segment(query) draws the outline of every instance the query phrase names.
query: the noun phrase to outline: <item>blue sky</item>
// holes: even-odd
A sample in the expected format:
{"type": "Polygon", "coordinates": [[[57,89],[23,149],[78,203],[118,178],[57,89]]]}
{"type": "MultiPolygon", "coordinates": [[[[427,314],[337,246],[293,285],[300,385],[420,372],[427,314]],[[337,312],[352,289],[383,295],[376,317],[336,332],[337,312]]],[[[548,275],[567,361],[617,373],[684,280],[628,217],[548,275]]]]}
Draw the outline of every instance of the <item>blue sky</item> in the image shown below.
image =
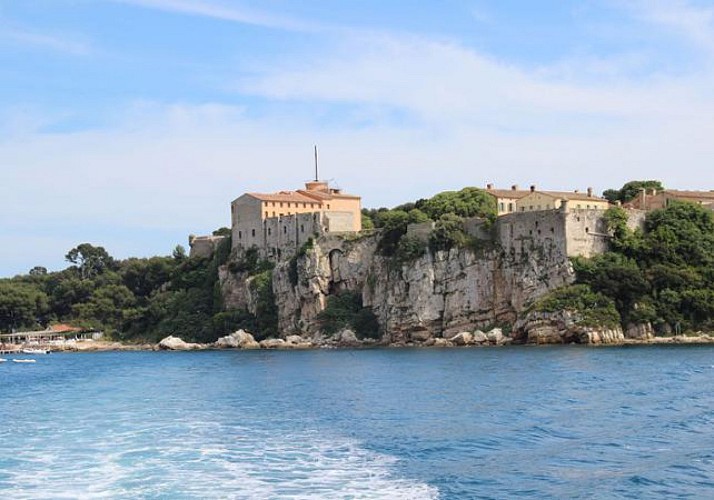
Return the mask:
{"type": "Polygon", "coordinates": [[[63,254],[82,241],[104,246],[115,257],[167,254],[190,233],[202,234],[230,223],[229,202],[246,191],[269,191],[298,188],[312,173],[312,144],[320,146],[322,176],[361,196],[366,207],[388,206],[469,185],[531,185],[562,190],[618,187],[631,178],[656,178],[673,188],[714,189],[714,2],[677,0],[486,1],[482,0],[403,1],[171,0],[0,0],[0,276],[10,276],[40,264],[54,270],[64,268],[63,254]]]}

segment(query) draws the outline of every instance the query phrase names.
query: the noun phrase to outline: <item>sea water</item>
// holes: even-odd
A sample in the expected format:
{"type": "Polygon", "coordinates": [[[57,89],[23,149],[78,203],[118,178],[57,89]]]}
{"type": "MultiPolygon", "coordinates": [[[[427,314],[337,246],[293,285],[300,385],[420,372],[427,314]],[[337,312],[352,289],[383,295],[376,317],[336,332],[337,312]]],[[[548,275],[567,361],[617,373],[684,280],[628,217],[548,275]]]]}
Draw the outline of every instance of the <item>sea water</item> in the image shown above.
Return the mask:
{"type": "Polygon", "coordinates": [[[403,499],[455,498],[714,498],[714,348],[705,346],[614,348],[589,348],[569,346],[454,349],[386,349],[364,350],[68,353],[36,356],[36,364],[0,363],[0,498],[242,498],[248,499],[367,498],[403,499]]]}

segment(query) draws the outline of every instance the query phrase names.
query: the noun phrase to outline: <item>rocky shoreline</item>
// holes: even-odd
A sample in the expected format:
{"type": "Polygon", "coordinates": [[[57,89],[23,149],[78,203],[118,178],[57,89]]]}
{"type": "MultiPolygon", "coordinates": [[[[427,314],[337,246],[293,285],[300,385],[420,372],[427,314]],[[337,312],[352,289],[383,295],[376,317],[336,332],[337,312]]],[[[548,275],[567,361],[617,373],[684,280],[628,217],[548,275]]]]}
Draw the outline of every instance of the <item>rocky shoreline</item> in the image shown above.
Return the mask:
{"type": "Polygon", "coordinates": [[[678,345],[714,344],[714,335],[699,332],[695,335],[679,335],[663,337],[647,336],[643,338],[626,338],[618,336],[589,338],[590,340],[601,339],[597,342],[589,342],[563,341],[561,336],[557,342],[555,337],[516,339],[504,334],[498,327],[486,332],[461,332],[448,339],[440,338],[415,339],[407,342],[385,343],[370,339],[359,340],[351,330],[344,330],[329,338],[319,337],[308,338],[292,335],[285,338],[269,338],[259,342],[248,332],[241,330],[220,338],[216,342],[207,344],[186,342],[177,337],[170,336],[163,339],[158,344],[129,344],[107,341],[69,342],[64,345],[53,346],[52,350],[60,352],[148,351],[185,351],[234,349],[239,350],[295,350],[318,349],[371,348],[454,348],[495,347],[513,345],[523,346],[564,345],[611,346],[678,345]]]}

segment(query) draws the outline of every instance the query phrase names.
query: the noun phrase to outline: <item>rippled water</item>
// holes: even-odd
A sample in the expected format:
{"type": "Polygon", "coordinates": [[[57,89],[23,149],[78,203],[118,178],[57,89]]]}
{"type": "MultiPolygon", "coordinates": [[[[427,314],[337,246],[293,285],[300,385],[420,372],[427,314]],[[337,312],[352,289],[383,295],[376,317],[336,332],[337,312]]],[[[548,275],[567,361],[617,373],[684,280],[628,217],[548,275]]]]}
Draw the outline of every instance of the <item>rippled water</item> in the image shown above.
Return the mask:
{"type": "Polygon", "coordinates": [[[570,346],[558,348],[521,347],[488,349],[335,351],[52,354],[38,357],[36,364],[0,364],[0,495],[5,498],[454,498],[714,498],[714,347],[583,348],[570,346]]]}

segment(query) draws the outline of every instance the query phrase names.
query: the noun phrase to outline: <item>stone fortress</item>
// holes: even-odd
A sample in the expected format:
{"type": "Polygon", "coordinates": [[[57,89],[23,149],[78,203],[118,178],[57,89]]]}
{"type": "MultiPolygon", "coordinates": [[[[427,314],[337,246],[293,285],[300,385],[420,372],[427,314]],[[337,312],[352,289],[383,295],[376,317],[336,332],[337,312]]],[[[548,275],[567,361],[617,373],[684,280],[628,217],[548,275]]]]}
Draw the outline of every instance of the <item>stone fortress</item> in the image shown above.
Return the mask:
{"type": "MultiPolygon", "coordinates": [[[[571,192],[539,190],[534,184],[524,191],[514,184],[510,189],[499,189],[488,183],[484,191],[494,198],[498,217],[495,225],[491,228],[483,220],[471,219],[465,221],[465,231],[475,238],[496,240],[505,251],[512,255],[521,255],[534,248],[549,249],[565,257],[582,256],[588,257],[606,251],[609,237],[604,219],[604,212],[610,205],[608,200],[594,195],[591,187],[582,192],[576,190],[571,192]]],[[[361,198],[330,186],[327,182],[316,179],[305,184],[305,189],[272,193],[246,193],[231,202],[231,222],[232,252],[239,254],[251,248],[257,249],[261,257],[277,261],[291,257],[311,238],[361,232],[361,198]]],[[[631,227],[642,225],[646,211],[666,206],[671,199],[695,202],[714,209],[714,192],[665,190],[660,192],[644,191],[626,207],[631,227]]],[[[190,236],[191,256],[210,256],[224,236],[190,236]]],[[[409,225],[408,236],[426,239],[433,228],[433,222],[409,225]]]]}

